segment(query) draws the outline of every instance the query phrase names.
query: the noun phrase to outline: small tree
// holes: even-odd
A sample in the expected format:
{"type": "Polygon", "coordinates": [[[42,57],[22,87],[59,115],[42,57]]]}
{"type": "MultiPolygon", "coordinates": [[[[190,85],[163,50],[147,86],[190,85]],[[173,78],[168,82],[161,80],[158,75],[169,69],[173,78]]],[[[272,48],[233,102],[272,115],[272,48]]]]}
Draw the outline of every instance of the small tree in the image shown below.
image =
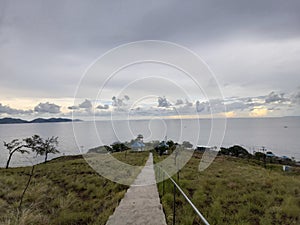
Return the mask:
{"type": "Polygon", "coordinates": [[[35,151],[37,155],[44,155],[45,157],[45,162],[47,161],[48,155],[49,154],[55,154],[60,152],[57,150],[58,142],[58,137],[51,136],[53,137],[45,139],[42,139],[39,135],[35,135],[30,138],[23,139],[25,140],[27,149],[28,148],[31,148],[34,153],[35,151]]]}
{"type": "Polygon", "coordinates": [[[40,150],[42,142],[43,142],[42,138],[38,135],[35,135],[29,138],[24,139],[25,143],[26,143],[25,146],[26,148],[30,148],[34,153],[35,151],[37,155],[38,154],[40,150]]]}
{"type": "Polygon", "coordinates": [[[194,146],[188,141],[183,141],[182,146],[185,148],[191,148],[194,146]]]}
{"type": "Polygon", "coordinates": [[[112,144],[111,143],[112,152],[118,152],[125,151],[129,149],[124,143],[116,142],[112,144]]]}
{"type": "Polygon", "coordinates": [[[41,151],[38,153],[41,155],[45,155],[45,163],[47,160],[48,154],[52,154],[61,153],[57,150],[58,142],[58,137],[51,136],[53,137],[49,138],[48,138],[42,142],[41,151]]]}
{"type": "Polygon", "coordinates": [[[9,153],[9,155],[6,165],[6,170],[9,166],[9,164],[11,160],[12,156],[15,152],[20,152],[21,154],[28,153],[30,152],[22,148],[25,146],[23,145],[22,141],[17,140],[19,139],[15,139],[13,140],[12,141],[8,143],[4,142],[4,146],[8,149],[9,153]]]}

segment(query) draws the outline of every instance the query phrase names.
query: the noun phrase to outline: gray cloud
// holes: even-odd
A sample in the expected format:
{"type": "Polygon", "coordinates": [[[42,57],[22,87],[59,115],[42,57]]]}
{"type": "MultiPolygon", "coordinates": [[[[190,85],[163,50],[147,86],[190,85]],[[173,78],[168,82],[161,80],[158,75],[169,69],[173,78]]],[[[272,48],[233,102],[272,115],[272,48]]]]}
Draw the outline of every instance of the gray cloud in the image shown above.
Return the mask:
{"type": "Polygon", "coordinates": [[[122,107],[126,106],[128,101],[129,101],[130,98],[128,97],[130,96],[124,95],[124,98],[118,98],[114,96],[112,98],[112,106],[119,108],[122,107]]]}
{"type": "Polygon", "coordinates": [[[68,109],[71,110],[76,110],[80,108],[77,106],[69,106],[68,109]]]}
{"type": "Polygon", "coordinates": [[[226,111],[242,110],[249,108],[251,106],[248,104],[244,104],[246,103],[242,102],[236,101],[238,102],[234,102],[232,103],[226,104],[226,111]]]}
{"type": "MultiPolygon", "coordinates": [[[[238,95],[243,96],[267,93],[275,89],[287,93],[295,88],[295,84],[300,82],[299,70],[300,46],[300,2],[296,0],[255,0],[251,1],[229,0],[225,1],[195,0],[184,2],[178,0],[154,1],[146,5],[141,1],[129,1],[125,3],[120,1],[105,2],[101,1],[72,1],[72,10],[69,10],[69,1],[11,1],[0,1],[0,71],[1,75],[0,96],[36,98],[36,96],[51,98],[57,97],[62,98],[73,97],[78,82],[86,67],[97,57],[113,47],[132,41],[147,39],[154,39],[170,41],[186,46],[200,55],[216,73],[217,78],[221,85],[228,84],[223,88],[226,96],[238,95]]],[[[265,102],[277,104],[283,100],[273,101],[280,96],[270,96],[265,102]]],[[[235,103],[231,108],[253,106],[258,103],[249,104],[235,103]]],[[[293,103],[298,103],[297,96],[294,96],[293,103]]],[[[114,106],[118,107],[122,104],[118,100],[114,106]]],[[[196,95],[194,100],[200,98],[196,95]]]]}
{"type": "Polygon", "coordinates": [[[296,104],[300,105],[300,89],[298,92],[293,95],[292,96],[292,102],[296,104]]]}
{"type": "Polygon", "coordinates": [[[207,110],[208,108],[208,103],[206,102],[201,102],[200,104],[200,101],[196,101],[196,111],[200,113],[200,112],[207,111],[209,110],[207,110]]]}
{"type": "Polygon", "coordinates": [[[57,105],[52,103],[47,102],[45,103],[39,103],[34,109],[35,112],[42,113],[48,113],[55,114],[60,113],[60,106],[57,105]]]}
{"type": "Polygon", "coordinates": [[[11,107],[6,105],[2,105],[2,103],[0,103],[0,114],[7,114],[12,115],[21,114],[19,115],[26,114],[24,115],[29,114],[33,113],[33,111],[31,110],[23,110],[11,108],[11,107]]]}
{"type": "Polygon", "coordinates": [[[180,105],[184,104],[184,101],[181,99],[177,99],[176,103],[174,104],[176,105],[180,105]]]}
{"type": "Polygon", "coordinates": [[[71,110],[78,111],[82,109],[87,110],[85,111],[90,111],[91,107],[92,109],[92,104],[90,100],[86,99],[85,100],[77,105],[69,106],[68,109],[71,110]]]}
{"type": "Polygon", "coordinates": [[[109,105],[105,104],[106,105],[99,105],[95,108],[103,110],[109,109],[109,105]]]}
{"type": "Polygon", "coordinates": [[[189,100],[186,100],[185,105],[189,107],[192,107],[193,105],[193,103],[188,101],[189,100]]]}
{"type": "Polygon", "coordinates": [[[84,109],[88,109],[92,108],[92,104],[90,100],[86,99],[85,100],[85,101],[81,103],[80,103],[78,107],[84,109]]]}
{"type": "Polygon", "coordinates": [[[181,99],[177,99],[175,105],[175,106],[179,106],[183,105],[188,107],[192,107],[193,105],[193,103],[188,101],[186,98],[185,101],[181,99]]]}
{"type": "Polygon", "coordinates": [[[280,103],[284,102],[289,101],[289,99],[284,97],[284,93],[278,94],[274,92],[272,92],[266,97],[265,102],[266,103],[273,103],[275,102],[280,103]]]}
{"type": "Polygon", "coordinates": [[[165,98],[167,97],[162,96],[164,97],[159,97],[158,100],[158,107],[167,108],[171,106],[172,104],[165,98]]]}

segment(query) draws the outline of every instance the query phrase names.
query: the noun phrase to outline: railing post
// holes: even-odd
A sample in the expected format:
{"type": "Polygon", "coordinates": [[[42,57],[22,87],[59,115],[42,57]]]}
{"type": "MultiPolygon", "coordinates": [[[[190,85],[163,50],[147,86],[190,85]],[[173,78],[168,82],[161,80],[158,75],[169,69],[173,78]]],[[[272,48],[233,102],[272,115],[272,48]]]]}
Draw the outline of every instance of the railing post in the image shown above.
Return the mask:
{"type": "Polygon", "coordinates": [[[161,186],[160,182],[161,174],[161,169],[162,168],[158,167],[158,188],[159,194],[161,197],[160,192],[161,191],[159,191],[161,186]]]}
{"type": "MultiPolygon", "coordinates": [[[[176,223],[176,189],[178,189],[179,193],[183,195],[183,196],[186,200],[191,206],[196,213],[200,218],[204,225],[209,225],[208,221],[205,218],[201,213],[196,207],[193,203],[187,196],[180,187],[168,173],[161,168],[158,168],[163,172],[162,177],[163,175],[163,179],[165,174],[166,174],[169,181],[170,180],[173,184],[173,219],[172,224],[175,225],[176,223]]],[[[164,194],[164,178],[163,180],[163,193],[164,194]]],[[[177,175],[178,181],[179,179],[179,171],[177,175]]]]}
{"type": "Polygon", "coordinates": [[[162,183],[163,189],[162,196],[164,196],[165,190],[165,186],[164,173],[163,174],[163,185],[162,183]]]}
{"type": "Polygon", "coordinates": [[[173,225],[175,225],[176,217],[176,187],[174,182],[173,184],[173,225]]]}

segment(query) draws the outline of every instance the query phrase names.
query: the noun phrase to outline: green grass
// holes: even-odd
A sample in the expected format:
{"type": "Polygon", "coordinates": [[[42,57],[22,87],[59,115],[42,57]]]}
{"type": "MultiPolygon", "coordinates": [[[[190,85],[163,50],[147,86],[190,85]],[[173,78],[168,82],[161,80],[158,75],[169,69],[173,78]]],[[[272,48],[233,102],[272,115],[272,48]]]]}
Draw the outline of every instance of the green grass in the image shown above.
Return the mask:
{"type": "MultiPolygon", "coordinates": [[[[105,224],[107,220],[123,197],[128,187],[128,186],[117,184],[102,177],[95,172],[86,162],[81,156],[67,156],[58,158],[49,162],[35,166],[34,174],[29,187],[24,197],[22,208],[19,211],[18,207],[22,193],[26,185],[30,173],[31,167],[0,169],[0,224],[13,225],[32,224],[55,225],[64,224],[68,225],[77,224],[105,224]]],[[[148,157],[149,152],[139,153],[128,153],[125,160],[124,153],[114,153],[113,156],[122,161],[132,165],[144,165],[148,157]]]]}
{"type": "MultiPolygon", "coordinates": [[[[203,214],[210,224],[232,224],[249,225],[260,224],[264,225],[273,224],[300,224],[300,177],[299,168],[291,172],[282,172],[282,165],[270,164],[265,168],[256,162],[237,158],[220,156],[216,158],[209,168],[202,172],[198,172],[198,166],[201,158],[201,154],[195,154],[184,168],[180,171],[178,183],[195,205],[203,214]]],[[[183,197],[179,193],[176,197],[176,224],[201,224],[199,219],[183,197]]],[[[173,187],[170,181],[165,181],[165,193],[161,198],[168,224],[172,224],[173,212],[173,187]]],[[[155,162],[160,161],[167,156],[160,157],[155,155],[155,162]]],[[[162,196],[162,182],[157,185],[162,196]]],[[[176,180],[177,175],[173,177],[176,180]]]]}

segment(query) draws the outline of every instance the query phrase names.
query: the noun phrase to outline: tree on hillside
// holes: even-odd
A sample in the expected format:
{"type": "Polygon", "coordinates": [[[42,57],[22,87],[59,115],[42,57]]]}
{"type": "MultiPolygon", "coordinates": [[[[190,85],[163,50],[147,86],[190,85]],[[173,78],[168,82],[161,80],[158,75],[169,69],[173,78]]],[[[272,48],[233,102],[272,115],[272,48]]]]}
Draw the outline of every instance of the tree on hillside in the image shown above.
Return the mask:
{"type": "Polygon", "coordinates": [[[45,163],[47,160],[48,154],[52,154],[61,153],[57,150],[58,142],[58,137],[51,136],[53,137],[49,138],[48,138],[42,142],[41,151],[38,153],[41,155],[45,155],[45,163]]]}
{"type": "Polygon", "coordinates": [[[183,141],[182,146],[185,148],[191,148],[194,146],[188,141],[183,141]]]}
{"type": "Polygon", "coordinates": [[[129,147],[127,147],[124,143],[116,142],[112,144],[111,143],[112,152],[118,152],[125,151],[129,149],[129,147]]]}
{"type": "Polygon", "coordinates": [[[26,148],[30,148],[31,150],[37,154],[40,150],[41,146],[43,140],[42,139],[39,135],[33,135],[33,136],[29,138],[23,139],[24,140],[26,144],[25,145],[26,148]]]}
{"type": "Polygon", "coordinates": [[[45,157],[45,162],[47,161],[48,155],[49,154],[55,154],[60,152],[57,150],[58,142],[58,137],[55,137],[53,136],[50,138],[45,139],[45,140],[38,135],[35,135],[30,138],[27,138],[23,140],[26,142],[26,147],[32,149],[33,152],[36,152],[37,155],[44,155],[45,157]]]}
{"type": "Polygon", "coordinates": [[[8,149],[9,153],[9,155],[6,165],[6,170],[9,166],[9,164],[11,160],[12,156],[15,152],[18,152],[22,154],[27,153],[28,153],[30,152],[22,148],[25,146],[23,145],[22,141],[17,140],[19,139],[15,139],[8,143],[6,142],[4,142],[4,146],[8,149]]]}
{"type": "Polygon", "coordinates": [[[228,155],[238,157],[242,157],[247,158],[245,157],[250,157],[251,155],[247,150],[240,146],[236,145],[233,146],[228,148],[221,147],[221,151],[220,149],[219,154],[228,155]]]}

